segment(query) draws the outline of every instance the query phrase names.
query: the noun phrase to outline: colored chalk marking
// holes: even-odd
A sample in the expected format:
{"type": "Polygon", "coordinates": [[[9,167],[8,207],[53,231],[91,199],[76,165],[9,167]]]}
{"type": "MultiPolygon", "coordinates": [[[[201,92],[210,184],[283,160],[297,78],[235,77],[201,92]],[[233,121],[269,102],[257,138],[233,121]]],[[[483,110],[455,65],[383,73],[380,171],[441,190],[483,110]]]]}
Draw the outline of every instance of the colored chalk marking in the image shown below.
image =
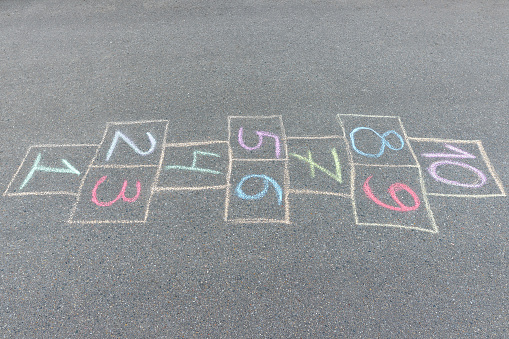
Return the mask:
{"type": "Polygon", "coordinates": [[[357,127],[350,133],[350,137],[353,149],[358,153],[364,156],[368,157],[377,158],[381,156],[384,153],[386,145],[389,149],[397,151],[403,149],[405,144],[403,139],[400,134],[393,130],[387,131],[381,135],[373,129],[366,127],[357,127]],[[367,130],[371,131],[377,135],[381,139],[381,144],[379,152],[375,154],[370,153],[366,153],[358,149],[355,144],[355,134],[361,130],[367,130]],[[394,135],[400,140],[401,146],[397,148],[393,147],[385,138],[392,134],[394,135]]]}
{"type": "Polygon", "coordinates": [[[102,202],[98,201],[97,196],[97,190],[100,185],[107,179],[107,176],[103,176],[102,178],[98,180],[92,191],[92,196],[91,201],[97,205],[103,207],[107,207],[113,204],[121,198],[123,201],[131,203],[136,201],[140,195],[141,189],[141,185],[138,180],[136,184],[137,191],[136,195],[132,198],[125,197],[125,192],[128,184],[126,179],[124,182],[123,186],[120,192],[116,198],[108,202],[102,202]]]}
{"type": "Polygon", "coordinates": [[[441,157],[439,158],[461,158],[474,159],[477,157],[469,153],[458,148],[448,144],[444,144],[444,147],[456,152],[458,153],[456,154],[444,153],[426,153],[420,154],[424,157],[433,158],[441,157]]]}
{"type": "Polygon", "coordinates": [[[483,172],[476,168],[462,162],[457,162],[446,160],[442,161],[435,162],[430,165],[428,169],[429,174],[436,180],[444,183],[450,185],[471,188],[478,188],[483,186],[487,183],[487,178],[483,172]],[[455,165],[469,170],[475,173],[479,178],[480,182],[473,184],[469,184],[461,183],[457,181],[446,179],[437,174],[437,167],[444,165],[455,165]]]}
{"type": "Polygon", "coordinates": [[[309,164],[310,166],[310,176],[315,179],[315,168],[316,168],[323,172],[334,179],[340,183],[342,183],[341,167],[336,149],[332,147],[331,152],[333,157],[335,165],[335,173],[334,173],[318,164],[313,160],[311,151],[309,149],[307,158],[302,156],[295,153],[290,153],[290,155],[309,164]]]}
{"type": "MultiPolygon", "coordinates": [[[[290,224],[290,194],[320,194],[349,197],[352,201],[355,223],[359,225],[388,226],[439,233],[427,199],[427,195],[488,198],[506,195],[503,185],[490,162],[481,142],[477,140],[464,140],[417,138],[408,138],[399,117],[391,117],[350,114],[338,115],[342,136],[286,137],[281,116],[256,116],[228,117],[228,141],[222,141],[167,144],[166,139],[168,121],[109,122],[100,144],[74,145],[35,145],[30,147],[2,196],[47,195],[71,195],[77,198],[68,221],[72,223],[119,223],[146,222],[149,214],[150,202],[154,192],[186,190],[226,190],[224,220],[239,223],[281,222],[290,224]],[[357,157],[354,163],[350,147],[345,147],[349,162],[350,184],[342,187],[350,190],[350,195],[343,192],[325,192],[307,189],[329,178],[316,173],[318,169],[339,183],[343,183],[342,169],[337,150],[342,151],[335,143],[329,148],[334,161],[335,169],[330,165],[326,168],[315,161],[313,156],[322,162],[321,158],[309,148],[302,148],[302,154],[289,153],[295,158],[309,165],[309,176],[316,180],[309,180],[300,162],[290,164],[286,155],[288,139],[312,140],[317,139],[340,139],[341,145],[348,142],[347,130],[340,115],[370,119],[397,119],[400,127],[389,130],[382,134],[368,127],[355,127],[364,124],[359,120],[349,121],[348,129],[352,147],[356,153],[369,158],[380,158],[387,149],[401,152],[386,155],[388,163],[374,164],[372,160],[357,157]],[[216,143],[227,144],[228,156],[221,160],[229,162],[225,178],[215,169],[200,167],[200,162],[209,163],[222,157],[222,151],[215,153],[193,150],[193,159],[190,166],[175,165],[163,166],[166,147],[198,147],[216,143]],[[161,170],[181,170],[215,175],[206,177],[214,183],[197,187],[156,187],[161,170]],[[55,158],[54,153],[34,152],[32,148],[48,148],[84,147],[85,151],[75,157],[79,159],[89,159],[89,165],[82,179],[80,173],[68,160],[60,158],[68,153],[55,153],[62,163],[61,167],[49,167],[41,164],[55,158]],[[399,182],[389,185],[388,192],[393,201],[390,205],[380,200],[373,192],[369,182],[375,176],[382,179],[389,169],[397,167],[406,182],[415,188],[420,187],[419,196],[408,186],[399,182]],[[417,143],[432,142],[445,148],[437,152],[418,153],[426,160],[428,172],[434,180],[427,179],[432,188],[439,187],[438,192],[430,192],[425,185],[420,162],[416,165],[401,160],[404,155],[418,162],[411,144],[404,150],[406,140],[417,143]],[[110,201],[99,201],[97,191],[112,173],[125,174],[132,169],[137,177],[126,177],[116,198],[110,201]],[[134,125],[165,122],[164,129],[152,126],[149,133],[141,129],[139,133],[147,136],[151,146],[139,147],[121,131],[123,127],[118,127],[113,134],[110,125],[134,125]],[[52,182],[48,180],[38,182],[35,186],[44,187],[46,191],[29,191],[37,171],[48,173],[56,173],[77,175],[80,179],[52,182]],[[118,210],[96,208],[112,206],[120,200],[131,204],[129,214],[139,214],[137,220],[126,220],[110,218],[116,212],[122,212],[121,203],[118,210]],[[111,159],[120,138],[137,154],[143,156],[153,155],[144,159],[145,163],[132,154],[118,154],[118,159],[111,159]],[[242,125],[259,137],[254,147],[245,145],[242,125]],[[450,193],[440,191],[444,186],[435,182],[466,188],[482,188],[475,194],[462,194],[465,189],[449,187],[450,193]],[[452,166],[458,166],[475,174],[468,173],[467,179],[445,177],[454,176],[452,169],[465,172],[452,166]],[[265,172],[271,160],[282,173],[265,172]],[[92,187],[90,200],[81,198],[84,187],[92,187]],[[358,149],[374,145],[378,153],[368,153],[358,149]],[[405,205],[410,196],[401,196],[400,191],[406,191],[413,199],[413,206],[405,205]],[[136,191],[133,197],[126,197],[128,179],[131,184],[128,194],[134,193],[134,180],[136,179],[136,191]],[[240,118],[260,121],[265,125],[255,125],[256,122],[237,122],[240,118]],[[464,147],[468,152],[460,148],[463,143],[477,145],[478,153],[471,147],[464,147]],[[467,159],[478,159],[476,163],[483,171],[467,163],[467,159]],[[267,142],[267,138],[273,138],[276,159],[272,157],[271,140],[267,142]],[[364,179],[362,192],[356,188],[356,181],[364,179]],[[426,211],[431,227],[417,225],[426,220],[426,211]],[[294,177],[290,180],[289,168],[297,168],[294,177]],[[274,193],[269,192],[270,184],[275,190],[277,204],[273,203],[274,193]],[[389,211],[406,212],[417,211],[395,217],[394,213],[389,211]],[[259,206],[270,198],[274,206],[259,206]],[[141,182],[153,182],[144,186],[143,197],[141,193],[141,182]],[[360,131],[370,131],[378,137],[372,140],[372,136],[360,131]],[[111,143],[105,156],[107,141],[112,135],[111,143]],[[156,152],[157,138],[160,142],[160,154],[156,152]],[[235,182],[242,177],[233,191],[232,177],[235,182]],[[272,176],[258,174],[242,175],[253,172],[266,173],[272,176]],[[305,189],[297,189],[301,178],[305,189]],[[104,156],[107,163],[100,163],[97,159],[104,156]],[[373,208],[378,210],[373,215],[367,215],[373,208]],[[241,199],[230,200],[232,193],[241,199]],[[419,176],[410,183],[412,177],[404,174],[419,176]],[[248,204],[241,200],[260,201],[248,204]],[[378,209],[371,201],[387,210],[378,209]],[[256,129],[273,130],[278,134],[256,129]],[[251,151],[260,150],[247,155],[245,150],[251,151]],[[374,141],[363,146],[363,141],[374,141]],[[30,162],[35,154],[35,159],[30,168],[30,162]],[[259,213],[270,214],[260,218],[259,213]],[[234,134],[238,127],[238,140],[234,134]],[[500,193],[489,192],[497,188],[500,193]],[[19,185],[18,191],[10,189],[19,185]],[[93,180],[101,177],[94,185],[93,180]],[[285,184],[280,185],[274,178],[285,184]],[[283,206],[283,186],[285,202],[283,206]],[[425,208],[420,208],[422,201],[425,208]],[[374,167],[379,167],[375,173],[374,167]]],[[[104,186],[99,195],[110,198],[111,189],[116,190],[121,182],[115,181],[106,192],[104,186]]],[[[168,172],[166,176],[179,181],[182,173],[168,172]]],[[[254,142],[256,138],[253,134],[248,143],[254,142]]]]}
{"type": "Polygon", "coordinates": [[[282,205],[282,200],[283,194],[282,189],[278,183],[272,178],[265,175],[258,175],[254,174],[252,175],[248,175],[242,178],[238,184],[235,191],[238,197],[245,200],[258,200],[262,198],[267,194],[269,187],[269,182],[273,185],[278,197],[278,205],[282,205]],[[252,178],[259,178],[264,180],[264,189],[260,192],[254,195],[246,195],[242,189],[244,182],[252,178]]]}
{"type": "Polygon", "coordinates": [[[144,152],[139,149],[130,139],[121,132],[118,129],[115,133],[112,143],[109,149],[106,157],[106,161],[110,161],[109,160],[117,144],[119,138],[121,138],[138,154],[144,156],[151,154],[155,149],[156,143],[157,143],[154,137],[148,132],[146,134],[150,140],[151,146],[149,150],[144,152]]]}
{"type": "Polygon", "coordinates": [[[239,130],[238,137],[238,141],[241,146],[245,149],[250,150],[255,150],[260,148],[263,143],[263,137],[269,137],[274,138],[275,142],[275,150],[276,158],[280,159],[280,151],[281,153],[280,144],[280,140],[278,136],[272,133],[263,131],[255,131],[258,136],[258,142],[256,146],[252,147],[245,145],[243,138],[243,127],[240,127],[239,130]]]}
{"type": "Polygon", "coordinates": [[[165,166],[165,170],[175,169],[192,171],[204,173],[217,174],[222,174],[221,172],[214,170],[210,169],[202,168],[196,166],[198,155],[207,156],[211,156],[218,157],[219,159],[220,155],[218,154],[209,152],[205,152],[197,150],[193,151],[193,161],[191,166],[190,167],[186,166],[174,165],[165,166]]]}
{"type": "MultiPolygon", "coordinates": [[[[428,171],[431,176],[436,180],[444,183],[450,185],[471,188],[478,188],[483,186],[487,183],[487,178],[483,172],[476,168],[462,162],[458,162],[446,160],[442,161],[438,161],[433,163],[428,167],[428,171]],[[437,167],[444,165],[452,165],[459,166],[463,168],[467,169],[475,173],[479,178],[480,182],[473,184],[467,184],[452,180],[446,179],[437,174],[437,167]]],[[[453,151],[457,153],[453,154],[449,153],[422,153],[421,156],[429,158],[446,158],[475,159],[475,156],[461,149],[448,144],[444,144],[444,147],[453,151]]]]}
{"type": "Polygon", "coordinates": [[[39,171],[51,173],[64,173],[80,175],[80,172],[74,167],[65,159],[61,159],[62,163],[67,167],[65,168],[55,168],[43,166],[39,164],[42,158],[42,154],[38,153],[37,157],[31,169],[24,180],[19,188],[20,190],[24,188],[28,182],[29,182],[36,171],[39,171]]]}
{"type": "Polygon", "coordinates": [[[396,183],[391,185],[388,190],[390,195],[399,207],[392,206],[384,203],[377,198],[373,193],[369,185],[369,181],[374,176],[369,176],[366,180],[363,186],[363,190],[367,196],[377,204],[385,208],[396,211],[404,212],[416,210],[419,208],[420,204],[419,198],[415,192],[410,188],[406,185],[401,183],[396,183]],[[414,201],[414,206],[407,206],[402,203],[399,199],[395,193],[401,190],[407,191],[412,197],[414,201]]]}

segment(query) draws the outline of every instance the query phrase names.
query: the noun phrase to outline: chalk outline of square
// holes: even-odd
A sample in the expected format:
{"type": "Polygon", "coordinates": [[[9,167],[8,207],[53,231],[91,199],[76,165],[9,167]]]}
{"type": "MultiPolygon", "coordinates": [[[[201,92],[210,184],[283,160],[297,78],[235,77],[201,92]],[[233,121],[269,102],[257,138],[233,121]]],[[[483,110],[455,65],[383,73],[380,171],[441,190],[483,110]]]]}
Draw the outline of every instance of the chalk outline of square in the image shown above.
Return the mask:
{"type": "MultiPolygon", "coordinates": [[[[346,132],[345,127],[341,119],[341,116],[353,116],[369,118],[386,118],[397,119],[401,128],[403,135],[404,140],[409,147],[409,150],[414,160],[417,165],[412,166],[414,167],[418,167],[419,163],[415,154],[408,140],[409,138],[402,122],[400,116],[386,116],[376,115],[354,114],[337,114],[337,119],[342,128],[344,137],[347,139],[347,148],[350,149],[350,143],[346,136],[346,132]]],[[[378,167],[376,166],[399,167],[407,167],[413,165],[386,165],[370,164],[354,163],[352,154],[352,165],[360,165],[365,166],[365,165],[378,167]]]]}
{"type": "MultiPolygon", "coordinates": [[[[226,189],[228,186],[226,182],[225,185],[207,186],[185,187],[174,187],[154,186],[154,192],[175,191],[195,191],[199,190],[220,189],[226,189]]],[[[226,144],[229,149],[228,141],[222,141],[218,140],[216,141],[200,142],[178,143],[169,143],[164,145],[165,149],[169,147],[186,147],[201,146],[215,144],[226,144]]],[[[225,182],[227,178],[227,174],[225,174],[225,182]]],[[[161,163],[161,169],[163,167],[161,163]]]]}
{"type": "Polygon", "coordinates": [[[290,180],[288,166],[288,161],[287,138],[281,115],[272,115],[270,116],[228,116],[228,145],[229,163],[227,175],[227,184],[225,198],[225,202],[224,221],[234,223],[278,223],[291,224],[290,217],[290,202],[289,198],[290,190],[290,180]],[[285,205],[285,219],[258,218],[234,219],[228,219],[228,212],[230,199],[231,181],[231,174],[233,165],[233,161],[241,161],[243,160],[233,158],[233,152],[231,146],[231,126],[230,122],[231,118],[241,118],[260,119],[275,118],[279,118],[281,126],[282,142],[284,146],[286,157],[285,159],[266,159],[274,161],[283,160],[284,162],[284,181],[283,185],[285,205]]]}
{"type": "Polygon", "coordinates": [[[99,147],[99,144],[41,144],[37,145],[30,145],[20,165],[16,171],[2,196],[15,196],[38,195],[69,195],[77,197],[79,193],[76,193],[64,191],[37,191],[16,193],[12,193],[8,192],[10,188],[14,182],[25,162],[32,148],[47,148],[70,147],[99,147]]]}
{"type": "Polygon", "coordinates": [[[231,119],[271,119],[278,118],[280,123],[281,131],[281,137],[280,142],[284,145],[284,149],[286,157],[278,159],[279,158],[265,158],[261,159],[239,158],[233,158],[233,150],[232,153],[232,160],[237,161],[287,161],[288,159],[287,142],[286,144],[287,139],[283,122],[282,115],[273,115],[269,116],[228,116],[228,145],[231,150],[230,142],[231,144],[231,119]]]}
{"type": "MultiPolygon", "coordinates": [[[[365,166],[367,165],[354,164],[353,157],[350,147],[347,147],[347,152],[350,158],[351,168],[351,197],[353,213],[356,225],[392,227],[418,230],[436,234],[440,232],[437,225],[427,197],[428,196],[425,185],[421,167],[414,152],[404,127],[399,116],[384,116],[352,114],[339,114],[336,116],[339,124],[343,132],[343,135],[346,140],[346,132],[345,127],[339,115],[369,117],[384,118],[397,118],[400,124],[403,134],[404,139],[408,145],[410,151],[417,165],[409,165],[405,167],[417,168],[419,173],[419,179],[421,187],[422,199],[424,202],[432,228],[431,230],[429,229],[420,228],[394,224],[359,223],[359,220],[356,209],[355,190],[355,166],[365,166]]],[[[403,167],[400,165],[386,165],[381,167],[403,167]]]]}
{"type": "Polygon", "coordinates": [[[231,173],[232,165],[233,161],[230,161],[228,176],[228,185],[226,189],[225,212],[224,221],[228,222],[239,223],[278,223],[291,224],[290,217],[289,195],[290,193],[289,184],[290,186],[289,178],[288,161],[285,162],[283,171],[284,181],[283,185],[285,206],[285,219],[255,218],[242,218],[228,219],[228,213],[230,198],[230,191],[232,186],[230,182],[231,178],[231,173]]]}
{"type": "Polygon", "coordinates": [[[491,175],[500,191],[500,194],[486,194],[482,195],[478,194],[471,195],[461,194],[432,193],[427,193],[427,195],[436,196],[454,197],[469,198],[478,198],[499,197],[503,197],[507,196],[503,186],[502,182],[499,177],[491,163],[483,146],[481,140],[456,140],[452,139],[430,138],[417,138],[409,137],[410,144],[412,141],[421,142],[446,143],[467,144],[473,144],[477,145],[482,158],[491,175]]]}
{"type": "MultiPolygon", "coordinates": [[[[351,195],[342,193],[322,191],[295,189],[289,188],[289,193],[294,194],[307,194],[322,195],[326,195],[351,198],[351,195]]],[[[287,140],[317,140],[338,139],[343,139],[346,143],[346,139],[344,136],[334,135],[329,136],[320,136],[298,137],[287,137],[287,140]]],[[[348,159],[349,164],[352,162],[348,159]]]]}
{"type": "Polygon", "coordinates": [[[77,198],[71,210],[67,223],[85,224],[117,223],[145,223],[148,218],[152,196],[154,195],[155,189],[155,184],[157,183],[163,160],[167,134],[168,130],[169,120],[147,120],[145,121],[115,122],[107,122],[106,127],[101,142],[82,179],[78,192],[77,198]],[[75,215],[85,181],[91,168],[137,168],[140,167],[157,167],[157,169],[151,184],[150,193],[145,211],[143,220],[73,220],[74,215],[75,215]],[[114,165],[115,167],[111,165],[106,165],[100,166],[101,165],[92,166],[98,155],[101,145],[103,145],[105,139],[110,125],[121,125],[128,124],[126,125],[136,124],[153,123],[155,122],[165,122],[165,130],[163,136],[163,140],[161,144],[161,153],[159,161],[159,165],[138,165],[134,166],[130,165],[114,165]]]}
{"type": "Polygon", "coordinates": [[[149,197],[147,198],[145,204],[146,202],[145,210],[143,213],[143,219],[98,219],[94,220],[94,219],[89,220],[79,219],[74,220],[69,223],[82,224],[92,224],[115,223],[145,223],[147,219],[148,214],[147,211],[150,205],[150,199],[153,193],[152,194],[152,190],[151,186],[148,190],[149,197]]]}
{"type": "Polygon", "coordinates": [[[164,150],[164,146],[166,143],[166,137],[168,129],[169,120],[144,120],[140,121],[116,122],[107,122],[105,130],[95,156],[89,167],[96,168],[123,168],[146,167],[158,167],[158,165],[94,165],[94,163],[97,159],[100,149],[104,144],[108,131],[111,126],[120,125],[132,125],[136,124],[159,123],[164,122],[166,123],[165,127],[165,131],[163,137],[163,141],[160,146],[163,152],[164,150]]]}
{"type": "MultiPolygon", "coordinates": [[[[366,223],[360,222],[357,214],[356,207],[355,197],[353,194],[352,196],[354,215],[356,225],[369,226],[379,226],[400,228],[416,230],[437,234],[435,233],[439,233],[438,227],[435,220],[434,215],[432,211],[428,201],[426,197],[427,193],[426,193],[422,175],[422,171],[420,167],[417,167],[419,174],[418,180],[421,186],[422,198],[421,198],[425,203],[426,210],[431,229],[416,227],[409,226],[397,224],[373,223],[366,223]]],[[[406,166],[409,168],[417,168],[414,166],[406,166]]],[[[357,167],[364,167],[361,165],[357,165],[357,167]]],[[[355,165],[353,175],[355,176],[355,165]]],[[[355,182],[353,182],[353,187],[355,187],[355,182]]],[[[389,166],[379,166],[382,167],[391,167],[389,166]]],[[[374,166],[363,166],[365,167],[372,167],[374,166]]],[[[401,166],[392,166],[395,167],[403,167],[401,166]]]]}

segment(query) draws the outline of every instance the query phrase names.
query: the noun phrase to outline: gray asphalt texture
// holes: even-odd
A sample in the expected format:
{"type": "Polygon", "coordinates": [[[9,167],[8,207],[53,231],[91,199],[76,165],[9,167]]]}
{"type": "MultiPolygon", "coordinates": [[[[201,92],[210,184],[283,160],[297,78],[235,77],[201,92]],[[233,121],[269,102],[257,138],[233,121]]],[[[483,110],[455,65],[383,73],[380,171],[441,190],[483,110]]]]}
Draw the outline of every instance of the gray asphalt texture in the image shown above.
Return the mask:
{"type": "MultiPolygon", "coordinates": [[[[336,114],[399,116],[409,137],[469,140],[480,140],[504,187],[509,190],[509,3],[505,1],[167,1],[163,0],[129,1],[7,1],[0,1],[0,192],[6,190],[31,145],[51,144],[99,144],[109,121],[169,120],[167,143],[228,140],[228,116],[281,115],[287,136],[326,136],[341,133],[336,114]]],[[[44,195],[0,196],[0,336],[5,338],[94,337],[140,338],[145,337],[240,337],[455,338],[509,338],[508,197],[471,198],[427,196],[439,233],[389,227],[356,225],[350,199],[329,195],[290,195],[291,224],[224,222],[224,190],[160,192],[152,198],[147,223],[76,224],[67,222],[76,198],[68,195],[44,195]]],[[[68,154],[82,173],[86,169],[91,151],[85,147],[68,154]]],[[[137,218],[143,212],[118,206],[112,218],[137,218]]],[[[43,189],[59,181],[49,174],[38,181],[43,189]]],[[[387,183],[400,181],[400,171],[385,171],[387,183]]],[[[307,178],[310,167],[304,164],[295,170],[298,177],[307,178]]],[[[359,216],[371,220],[377,212],[369,207],[359,216]]],[[[175,159],[189,164],[188,154],[175,152],[175,159]]],[[[278,176],[277,162],[267,167],[278,176]]],[[[370,175],[366,167],[356,175],[370,175]]]]}

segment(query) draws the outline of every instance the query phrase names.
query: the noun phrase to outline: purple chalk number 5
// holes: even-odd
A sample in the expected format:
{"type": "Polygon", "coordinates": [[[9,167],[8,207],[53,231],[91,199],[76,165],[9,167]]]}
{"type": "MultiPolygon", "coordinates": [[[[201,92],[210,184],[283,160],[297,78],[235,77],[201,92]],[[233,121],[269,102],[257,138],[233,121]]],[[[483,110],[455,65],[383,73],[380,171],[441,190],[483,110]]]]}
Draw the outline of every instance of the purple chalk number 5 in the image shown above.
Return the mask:
{"type": "Polygon", "coordinates": [[[280,140],[278,136],[272,133],[264,131],[255,131],[258,136],[258,142],[256,146],[252,147],[247,146],[244,142],[243,137],[243,127],[240,127],[238,135],[238,141],[241,146],[245,149],[250,151],[258,149],[262,146],[264,137],[269,137],[274,138],[275,142],[275,152],[276,158],[280,158],[281,149],[280,146],[280,140]]]}

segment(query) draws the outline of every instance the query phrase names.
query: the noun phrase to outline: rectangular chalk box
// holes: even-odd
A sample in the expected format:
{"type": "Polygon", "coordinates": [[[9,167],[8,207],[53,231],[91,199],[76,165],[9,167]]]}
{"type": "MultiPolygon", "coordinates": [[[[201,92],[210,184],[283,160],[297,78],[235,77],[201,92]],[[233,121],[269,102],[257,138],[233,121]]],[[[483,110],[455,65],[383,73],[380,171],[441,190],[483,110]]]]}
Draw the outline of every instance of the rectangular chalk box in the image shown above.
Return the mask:
{"type": "Polygon", "coordinates": [[[235,161],[232,165],[229,190],[227,193],[227,199],[225,215],[227,221],[244,223],[255,222],[272,222],[289,223],[288,193],[287,188],[288,179],[286,173],[286,162],[276,161],[250,162],[252,161],[235,161]]]}
{"type": "Polygon", "coordinates": [[[339,114],[338,117],[348,143],[354,164],[375,165],[417,165],[411,149],[409,146],[405,131],[399,117],[387,116],[377,116],[346,114],[339,114]]]}
{"type": "Polygon", "coordinates": [[[422,185],[420,169],[415,167],[397,167],[356,165],[354,169],[355,173],[354,186],[354,217],[358,225],[389,226],[432,232],[436,232],[437,228],[422,185]]]}
{"type": "Polygon", "coordinates": [[[505,196],[503,185],[491,164],[481,142],[477,140],[454,140],[419,138],[409,138],[423,172],[424,181],[428,195],[433,195],[459,197],[488,197],[505,196]]]}
{"type": "Polygon", "coordinates": [[[225,188],[227,184],[227,176],[229,161],[228,144],[225,140],[215,142],[201,142],[186,144],[173,144],[164,148],[164,158],[160,172],[156,189],[159,190],[203,189],[222,186],[225,188]]]}
{"type": "Polygon", "coordinates": [[[91,161],[95,155],[97,149],[97,145],[46,145],[42,146],[31,146],[28,151],[20,167],[8,187],[4,195],[10,196],[21,195],[47,195],[60,194],[77,195],[81,181],[91,161]]]}
{"type": "Polygon", "coordinates": [[[232,160],[287,160],[286,147],[286,138],[282,121],[281,116],[253,117],[230,116],[228,120],[229,143],[232,154],[232,160]]]}

